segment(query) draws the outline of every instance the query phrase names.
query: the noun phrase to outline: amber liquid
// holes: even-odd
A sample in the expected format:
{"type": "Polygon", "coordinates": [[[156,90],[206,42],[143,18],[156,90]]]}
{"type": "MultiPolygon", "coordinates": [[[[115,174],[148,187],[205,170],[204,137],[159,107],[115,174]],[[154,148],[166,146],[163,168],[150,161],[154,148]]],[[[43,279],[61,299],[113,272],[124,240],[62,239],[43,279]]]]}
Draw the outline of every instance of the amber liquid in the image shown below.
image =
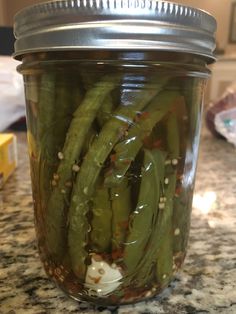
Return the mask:
{"type": "MultiPolygon", "coordinates": [[[[36,76],[26,75],[25,81],[28,92],[27,107],[29,144],[36,228],[40,255],[46,271],[56,284],[73,298],[85,300],[106,305],[129,303],[154,296],[169,284],[175,273],[181,266],[184,260],[188,238],[197,157],[203,85],[202,80],[176,73],[176,77],[167,80],[161,91],[167,104],[159,103],[149,111],[149,102],[134,114],[132,119],[126,115],[119,115],[119,108],[126,107],[131,109],[137,97],[146,92],[146,88],[151,84],[150,93],[160,86],[151,82],[152,77],[134,74],[122,74],[123,78],[109,94],[112,108],[105,107],[98,110],[89,128],[80,153],[71,169],[70,178],[63,183],[64,187],[59,189],[60,181],[58,170],[65,157],[63,153],[69,132],[78,108],[88,96],[88,92],[100,78],[90,72],[83,76],[76,66],[72,72],[64,72],[66,65],[60,64],[60,70],[40,73],[36,76]],[[83,186],[83,182],[78,184],[78,177],[89,157],[89,153],[111,119],[121,125],[117,139],[104,161],[99,165],[100,169],[92,190],[91,185],[83,188],[83,205],[76,195],[76,186],[83,186]],[[61,242],[55,244],[55,250],[48,237],[59,230],[61,242]],[[137,151],[129,160],[129,148],[132,141],[139,143],[137,151]],[[54,216],[49,212],[53,197],[60,201],[54,216]],[[164,108],[165,114],[154,124],[151,118],[164,108]],[[85,215],[71,216],[71,212],[78,213],[80,204],[86,208],[85,215]],[[76,249],[72,247],[73,242],[84,255],[83,259],[77,256],[76,249]],[[178,95],[169,102],[165,96],[176,91],[178,95]],[[110,176],[119,184],[109,185],[110,176]],[[84,232],[75,237],[76,227],[84,232]],[[151,182],[158,182],[158,190],[153,190],[157,187],[151,182]],[[81,265],[76,268],[75,257],[81,265]],[[127,169],[120,175],[122,167],[127,169]],[[75,206],[76,210],[72,211],[70,206],[75,206]],[[45,73],[49,74],[44,83],[45,73]],[[43,118],[44,110],[48,115],[43,118]],[[155,179],[154,170],[159,179],[155,179]],[[80,84],[79,93],[76,87],[80,84]]],[[[94,158],[100,158],[99,150],[95,153],[94,158]]],[[[88,170],[88,177],[94,174],[88,170]]]]}

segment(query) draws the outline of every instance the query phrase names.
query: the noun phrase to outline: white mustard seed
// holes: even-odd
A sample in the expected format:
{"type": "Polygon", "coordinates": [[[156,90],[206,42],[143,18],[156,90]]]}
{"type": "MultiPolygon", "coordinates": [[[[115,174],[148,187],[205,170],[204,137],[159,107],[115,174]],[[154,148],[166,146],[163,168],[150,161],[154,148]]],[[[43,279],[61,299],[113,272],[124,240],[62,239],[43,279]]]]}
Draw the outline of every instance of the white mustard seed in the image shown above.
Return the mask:
{"type": "Polygon", "coordinates": [[[53,177],[55,181],[59,180],[59,175],[55,173],[53,176],[53,177]]]}
{"type": "Polygon", "coordinates": [[[64,156],[62,152],[59,152],[58,155],[59,160],[63,160],[64,158],[64,156]]]}
{"type": "Polygon", "coordinates": [[[53,186],[57,186],[57,182],[54,180],[53,179],[51,183],[52,185],[53,186]]]}
{"type": "Polygon", "coordinates": [[[180,229],[178,227],[176,230],[175,228],[174,235],[177,236],[180,234],[180,229]]]}
{"type": "Polygon", "coordinates": [[[152,296],[152,292],[150,291],[148,291],[145,295],[145,297],[149,298],[150,297],[152,296]]]}
{"type": "Polygon", "coordinates": [[[68,187],[72,187],[72,182],[69,181],[65,183],[65,186],[68,187]]]}
{"type": "Polygon", "coordinates": [[[159,209],[164,209],[165,208],[165,204],[163,203],[159,203],[159,209]]]}
{"type": "Polygon", "coordinates": [[[79,172],[80,168],[77,164],[74,164],[72,168],[73,171],[75,172],[79,172]]]}
{"type": "Polygon", "coordinates": [[[177,159],[173,159],[172,161],[172,165],[174,165],[174,166],[178,164],[178,160],[177,159]]]}
{"type": "Polygon", "coordinates": [[[169,179],[167,178],[165,178],[164,182],[166,185],[169,184],[169,179]]]}
{"type": "Polygon", "coordinates": [[[59,281],[63,283],[65,279],[63,276],[60,276],[59,279],[59,281]]]}

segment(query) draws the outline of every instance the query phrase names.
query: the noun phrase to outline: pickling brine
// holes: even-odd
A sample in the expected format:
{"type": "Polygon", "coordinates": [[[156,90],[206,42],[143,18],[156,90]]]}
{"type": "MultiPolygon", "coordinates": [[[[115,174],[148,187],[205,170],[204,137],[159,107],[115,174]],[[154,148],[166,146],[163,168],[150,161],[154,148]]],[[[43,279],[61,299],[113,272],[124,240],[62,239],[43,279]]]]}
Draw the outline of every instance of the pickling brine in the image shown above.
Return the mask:
{"type": "Polygon", "coordinates": [[[143,68],[134,62],[127,67],[124,61],[114,62],[104,60],[102,63],[92,60],[57,60],[57,54],[46,54],[37,56],[38,61],[31,59],[20,67],[20,71],[24,74],[27,106],[29,147],[37,232],[40,254],[47,274],[65,291],[73,297],[105,304],[128,303],[153,296],[166,287],[182,264],[186,253],[199,138],[199,130],[203,89],[208,72],[204,71],[197,59],[192,60],[192,67],[183,62],[173,65],[162,61],[143,63],[143,68]]]}

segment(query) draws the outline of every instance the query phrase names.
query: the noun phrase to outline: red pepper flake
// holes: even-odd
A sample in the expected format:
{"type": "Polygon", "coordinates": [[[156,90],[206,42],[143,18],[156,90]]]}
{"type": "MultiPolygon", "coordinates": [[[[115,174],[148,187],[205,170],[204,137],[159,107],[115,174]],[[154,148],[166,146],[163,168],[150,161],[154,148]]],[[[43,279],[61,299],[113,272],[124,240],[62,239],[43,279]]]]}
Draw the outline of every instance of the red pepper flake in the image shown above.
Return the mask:
{"type": "Polygon", "coordinates": [[[117,155],[116,154],[112,154],[110,157],[111,162],[115,163],[114,162],[116,161],[117,157],[117,155]]]}
{"type": "Polygon", "coordinates": [[[121,127],[119,129],[118,137],[120,138],[124,138],[122,137],[127,136],[126,133],[127,135],[127,131],[129,127],[129,125],[130,124],[126,123],[121,127]]]}
{"type": "Polygon", "coordinates": [[[175,191],[175,195],[178,196],[180,195],[182,191],[182,187],[180,186],[178,187],[177,187],[175,191]]]}
{"type": "Polygon", "coordinates": [[[128,159],[126,159],[121,162],[124,164],[125,164],[129,165],[132,161],[128,159]]]}
{"type": "Polygon", "coordinates": [[[119,298],[117,296],[111,295],[109,298],[114,305],[118,304],[119,302],[119,298]]]}
{"type": "Polygon", "coordinates": [[[113,169],[111,168],[107,170],[105,174],[105,177],[111,176],[113,172],[113,169]]]}
{"type": "Polygon", "coordinates": [[[122,221],[118,223],[119,227],[124,229],[128,229],[129,225],[129,222],[127,221],[122,221]]]}
{"type": "Polygon", "coordinates": [[[146,147],[151,147],[152,143],[151,142],[150,137],[147,136],[142,139],[143,143],[146,147]]]}
{"type": "Polygon", "coordinates": [[[142,113],[138,112],[135,117],[134,120],[134,122],[139,122],[141,118],[142,113]]]}
{"type": "Polygon", "coordinates": [[[74,295],[77,294],[82,291],[82,287],[77,283],[72,282],[68,281],[64,281],[64,285],[67,291],[68,289],[69,293],[73,295],[74,293],[74,295]]]}
{"type": "Polygon", "coordinates": [[[158,139],[160,140],[158,140],[154,142],[153,143],[153,147],[156,148],[160,148],[162,143],[162,140],[158,139]]]}
{"type": "Polygon", "coordinates": [[[143,120],[148,118],[150,115],[150,113],[148,112],[143,112],[142,114],[141,112],[140,119],[142,119],[143,120]]]}
{"type": "Polygon", "coordinates": [[[127,123],[126,122],[123,126],[124,131],[127,131],[129,128],[129,124],[127,123]]]}
{"type": "Polygon", "coordinates": [[[186,254],[185,252],[180,252],[182,251],[178,252],[173,256],[173,262],[177,269],[177,270],[180,269],[184,261],[186,254]]]}
{"type": "Polygon", "coordinates": [[[127,301],[130,300],[130,301],[135,300],[144,296],[144,292],[142,291],[135,290],[131,291],[133,290],[129,290],[127,291],[126,291],[123,299],[127,301]]]}
{"type": "Polygon", "coordinates": [[[36,159],[36,154],[35,156],[34,152],[31,153],[31,158],[34,159],[36,159]]]}
{"type": "Polygon", "coordinates": [[[122,249],[119,249],[112,252],[112,259],[115,260],[123,257],[123,253],[124,254],[122,249]]]}

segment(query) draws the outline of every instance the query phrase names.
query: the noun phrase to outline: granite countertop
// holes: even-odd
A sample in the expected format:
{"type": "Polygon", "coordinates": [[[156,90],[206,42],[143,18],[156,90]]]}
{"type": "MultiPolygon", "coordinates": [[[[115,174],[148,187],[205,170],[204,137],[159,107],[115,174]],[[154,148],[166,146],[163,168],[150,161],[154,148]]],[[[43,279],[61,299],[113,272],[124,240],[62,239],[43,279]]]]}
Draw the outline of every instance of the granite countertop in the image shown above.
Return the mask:
{"type": "Polygon", "coordinates": [[[168,314],[205,313],[236,313],[236,165],[236,150],[229,144],[213,137],[205,130],[202,138],[192,220],[192,226],[188,253],[183,270],[169,288],[165,290],[161,297],[132,306],[126,306],[111,309],[93,308],[86,304],[80,304],[68,298],[47,279],[40,262],[36,248],[29,171],[25,133],[18,134],[19,167],[0,193],[0,295],[0,313],[18,314],[61,313],[86,313],[153,314],[164,313],[168,314]]]}

